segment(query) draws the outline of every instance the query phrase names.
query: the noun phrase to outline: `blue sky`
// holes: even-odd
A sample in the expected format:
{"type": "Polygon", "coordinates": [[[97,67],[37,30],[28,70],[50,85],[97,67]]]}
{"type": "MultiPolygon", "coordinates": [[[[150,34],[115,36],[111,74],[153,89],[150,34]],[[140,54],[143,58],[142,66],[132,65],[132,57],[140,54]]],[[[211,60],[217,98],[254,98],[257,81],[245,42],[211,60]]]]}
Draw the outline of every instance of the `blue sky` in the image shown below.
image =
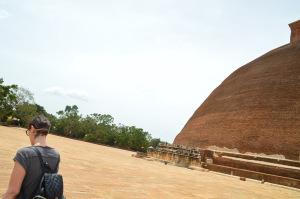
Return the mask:
{"type": "Polygon", "coordinates": [[[36,102],[45,107],[48,112],[54,113],[68,105],[78,104],[81,114],[104,113],[113,115],[116,123],[141,127],[156,137],[172,142],[192,114],[213,90],[231,73],[236,69],[272,49],[288,43],[290,34],[288,24],[300,18],[300,1],[277,0],[253,1],[232,0],[214,1],[187,0],[183,1],[159,0],[117,0],[113,1],[72,0],[30,0],[26,1],[0,0],[0,75],[7,84],[15,83],[33,91],[36,102]]]}

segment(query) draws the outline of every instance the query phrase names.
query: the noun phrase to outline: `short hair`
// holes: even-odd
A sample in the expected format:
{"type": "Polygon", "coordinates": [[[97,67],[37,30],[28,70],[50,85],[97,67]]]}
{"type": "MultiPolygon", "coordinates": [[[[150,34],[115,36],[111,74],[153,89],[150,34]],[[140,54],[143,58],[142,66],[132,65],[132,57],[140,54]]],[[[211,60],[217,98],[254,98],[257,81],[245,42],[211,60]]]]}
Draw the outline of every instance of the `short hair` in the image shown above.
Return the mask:
{"type": "Polygon", "coordinates": [[[49,133],[51,125],[50,121],[43,115],[39,115],[35,117],[32,120],[29,124],[29,129],[31,126],[31,125],[35,128],[37,133],[36,136],[43,135],[47,135],[49,133]]]}

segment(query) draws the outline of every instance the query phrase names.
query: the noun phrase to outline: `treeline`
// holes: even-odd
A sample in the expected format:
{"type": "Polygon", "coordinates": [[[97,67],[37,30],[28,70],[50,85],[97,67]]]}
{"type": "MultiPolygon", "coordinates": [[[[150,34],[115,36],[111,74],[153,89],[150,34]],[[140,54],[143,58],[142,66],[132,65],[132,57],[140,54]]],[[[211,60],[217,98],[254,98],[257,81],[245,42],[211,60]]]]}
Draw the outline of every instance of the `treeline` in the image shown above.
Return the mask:
{"type": "Polygon", "coordinates": [[[35,103],[33,95],[31,92],[17,85],[4,85],[4,81],[0,77],[0,122],[4,122],[9,125],[18,125],[27,128],[29,123],[34,116],[41,114],[45,115],[51,121],[51,133],[67,137],[83,140],[89,142],[103,144],[136,151],[145,151],[149,146],[156,147],[161,142],[159,138],[152,138],[150,134],[142,129],[134,126],[128,126],[120,124],[116,125],[112,116],[108,114],[102,114],[94,113],[89,115],[83,116],[76,105],[67,106],[62,110],[58,111],[56,115],[51,114],[46,111],[44,107],[36,103],[35,103]]]}

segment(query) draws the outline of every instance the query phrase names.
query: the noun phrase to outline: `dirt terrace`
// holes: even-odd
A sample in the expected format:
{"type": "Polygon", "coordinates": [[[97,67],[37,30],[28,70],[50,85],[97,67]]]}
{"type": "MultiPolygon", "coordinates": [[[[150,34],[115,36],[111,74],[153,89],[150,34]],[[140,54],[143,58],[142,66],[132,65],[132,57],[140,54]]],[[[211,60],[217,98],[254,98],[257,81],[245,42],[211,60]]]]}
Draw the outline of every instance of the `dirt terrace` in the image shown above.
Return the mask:
{"type": "MultiPolygon", "coordinates": [[[[197,171],[184,168],[167,165],[157,162],[140,159],[132,157],[133,152],[92,144],[51,135],[48,138],[49,145],[55,147],[60,151],[62,160],[59,171],[63,174],[65,183],[65,194],[68,199],[103,199],[151,199],[155,198],[166,199],[206,199],[235,198],[244,199],[249,198],[253,199],[257,198],[296,199],[300,198],[300,190],[269,184],[260,184],[259,182],[250,180],[242,181],[235,177],[220,174],[212,172],[197,171]]],[[[0,194],[2,195],[6,189],[13,164],[12,159],[17,149],[21,147],[28,146],[29,140],[25,134],[24,129],[4,127],[0,126],[0,194]]]]}

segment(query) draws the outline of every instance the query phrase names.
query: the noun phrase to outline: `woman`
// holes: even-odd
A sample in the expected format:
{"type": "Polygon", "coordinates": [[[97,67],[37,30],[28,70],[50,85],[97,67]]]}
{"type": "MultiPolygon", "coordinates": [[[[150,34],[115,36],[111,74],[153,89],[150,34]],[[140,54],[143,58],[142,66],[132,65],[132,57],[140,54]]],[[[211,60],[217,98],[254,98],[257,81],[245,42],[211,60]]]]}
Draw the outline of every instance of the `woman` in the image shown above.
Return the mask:
{"type": "Polygon", "coordinates": [[[41,154],[44,161],[47,161],[50,167],[53,171],[57,172],[60,160],[60,156],[58,152],[53,148],[52,148],[47,145],[46,138],[50,128],[50,123],[48,119],[42,115],[41,115],[34,118],[30,123],[27,130],[26,129],[26,134],[29,138],[30,142],[32,146],[22,148],[18,150],[13,160],[15,163],[11,175],[7,191],[3,196],[3,199],[31,199],[33,195],[38,187],[42,176],[42,172],[40,163],[38,155],[34,149],[35,148],[39,150],[41,154]]]}

